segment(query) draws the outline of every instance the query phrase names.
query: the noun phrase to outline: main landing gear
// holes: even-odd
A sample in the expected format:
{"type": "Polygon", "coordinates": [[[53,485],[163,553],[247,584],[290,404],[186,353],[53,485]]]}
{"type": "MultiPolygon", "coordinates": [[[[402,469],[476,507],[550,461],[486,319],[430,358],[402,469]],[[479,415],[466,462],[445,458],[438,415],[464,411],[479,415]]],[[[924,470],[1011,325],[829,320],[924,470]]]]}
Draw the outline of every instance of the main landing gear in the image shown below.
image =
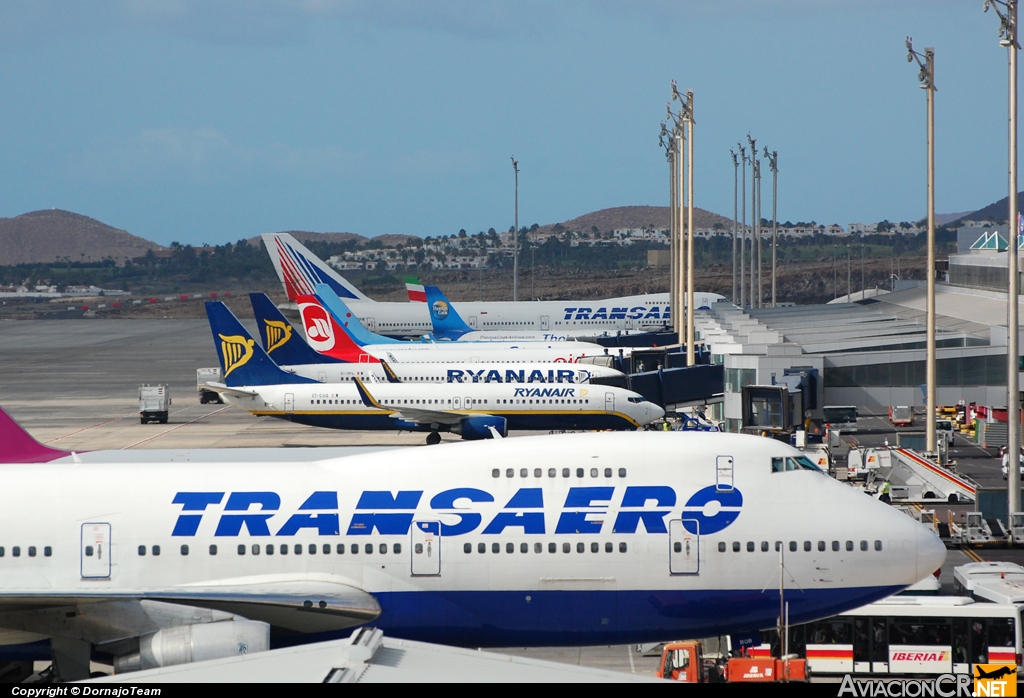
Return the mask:
{"type": "Polygon", "coordinates": [[[440,435],[438,431],[431,431],[428,435],[426,439],[426,445],[436,445],[440,443],[441,439],[440,435]]]}

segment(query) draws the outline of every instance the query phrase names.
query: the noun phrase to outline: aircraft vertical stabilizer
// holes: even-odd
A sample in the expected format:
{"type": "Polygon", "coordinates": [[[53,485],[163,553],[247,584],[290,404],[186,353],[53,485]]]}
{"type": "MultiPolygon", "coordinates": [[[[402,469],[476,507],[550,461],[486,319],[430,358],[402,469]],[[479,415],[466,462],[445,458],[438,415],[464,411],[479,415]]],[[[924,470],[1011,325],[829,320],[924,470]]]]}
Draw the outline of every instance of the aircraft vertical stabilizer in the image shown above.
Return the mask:
{"type": "Polygon", "coordinates": [[[67,456],[68,452],[41,444],[19,425],[7,412],[0,408],[0,463],[43,463],[67,456]]]}
{"type": "Polygon", "coordinates": [[[221,379],[228,387],[241,386],[254,386],[280,384],[313,383],[317,381],[292,374],[282,370],[263,350],[249,334],[229,309],[222,302],[205,302],[215,346],[221,365],[221,379]]]}
{"type": "Polygon", "coordinates": [[[454,307],[437,286],[427,285],[425,289],[426,300],[433,329],[436,337],[447,339],[457,339],[467,333],[473,331],[471,327],[463,320],[454,307]]]}
{"type": "Polygon", "coordinates": [[[355,300],[372,301],[354,286],[296,240],[292,235],[285,233],[269,233],[262,236],[275,268],[289,299],[294,302],[299,294],[312,294],[317,284],[327,284],[338,296],[355,300]]]}
{"type": "Polygon", "coordinates": [[[317,353],[307,344],[287,319],[264,293],[250,293],[250,298],[264,351],[280,366],[293,366],[328,363],[340,363],[340,360],[317,353]]]}
{"type": "Polygon", "coordinates": [[[401,344],[403,340],[398,340],[369,331],[338,295],[334,293],[328,285],[318,284],[314,289],[313,294],[317,296],[323,306],[332,313],[339,323],[343,324],[356,342],[361,345],[372,344],[401,344]]]}

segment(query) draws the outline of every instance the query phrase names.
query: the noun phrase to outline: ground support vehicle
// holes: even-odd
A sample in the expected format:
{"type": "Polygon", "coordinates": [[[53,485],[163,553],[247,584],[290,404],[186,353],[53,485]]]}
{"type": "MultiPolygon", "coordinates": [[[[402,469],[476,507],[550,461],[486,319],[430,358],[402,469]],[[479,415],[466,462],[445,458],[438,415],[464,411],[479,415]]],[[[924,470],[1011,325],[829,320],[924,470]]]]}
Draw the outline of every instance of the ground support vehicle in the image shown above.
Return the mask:
{"type": "Polygon", "coordinates": [[[662,659],[657,673],[658,677],[686,683],[732,683],[803,682],[808,680],[806,659],[791,657],[779,659],[771,657],[735,657],[718,661],[704,659],[702,644],[698,640],[666,643],[662,652],[662,659]]]}
{"type": "Polygon", "coordinates": [[[890,406],[888,410],[889,420],[894,426],[912,426],[914,422],[914,411],[912,406],[890,406]]]}
{"type": "Polygon", "coordinates": [[[201,404],[215,403],[216,404],[224,404],[220,394],[206,387],[209,382],[220,382],[220,367],[204,368],[197,369],[197,389],[201,404]]]}
{"type": "Polygon", "coordinates": [[[171,400],[167,386],[163,385],[152,386],[144,385],[139,387],[139,411],[141,424],[146,424],[150,422],[155,422],[166,424],[168,420],[168,412],[171,400]]]}

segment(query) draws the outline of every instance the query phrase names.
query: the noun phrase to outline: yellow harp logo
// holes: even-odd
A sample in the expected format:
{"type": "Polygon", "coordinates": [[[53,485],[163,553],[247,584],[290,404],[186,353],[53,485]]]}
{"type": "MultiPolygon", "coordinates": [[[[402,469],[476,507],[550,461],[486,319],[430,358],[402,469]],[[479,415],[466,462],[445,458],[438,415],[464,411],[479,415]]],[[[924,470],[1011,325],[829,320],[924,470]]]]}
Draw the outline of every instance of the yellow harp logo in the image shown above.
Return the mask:
{"type": "Polygon", "coordinates": [[[290,340],[292,332],[292,326],[280,321],[265,320],[265,329],[267,353],[270,354],[277,348],[285,344],[290,340]]]}
{"type": "Polygon", "coordinates": [[[224,377],[226,377],[235,369],[243,365],[249,361],[253,355],[253,350],[254,340],[245,338],[237,335],[231,336],[219,335],[221,342],[221,349],[225,370],[224,377]]]}

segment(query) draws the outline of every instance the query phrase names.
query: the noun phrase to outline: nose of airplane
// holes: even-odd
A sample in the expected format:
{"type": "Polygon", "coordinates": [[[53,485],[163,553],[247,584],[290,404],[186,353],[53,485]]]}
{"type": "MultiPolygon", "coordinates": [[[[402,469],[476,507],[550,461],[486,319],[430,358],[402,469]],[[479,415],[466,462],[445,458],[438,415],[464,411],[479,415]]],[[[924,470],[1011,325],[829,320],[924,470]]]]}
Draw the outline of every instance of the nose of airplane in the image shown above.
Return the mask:
{"type": "Polygon", "coordinates": [[[932,574],[942,566],[946,558],[947,552],[943,543],[931,528],[918,523],[916,537],[916,553],[917,575],[918,579],[924,579],[927,575],[932,574]]]}
{"type": "Polygon", "coordinates": [[[648,418],[647,423],[655,421],[664,417],[665,411],[662,407],[650,402],[645,403],[648,407],[648,418]]]}

